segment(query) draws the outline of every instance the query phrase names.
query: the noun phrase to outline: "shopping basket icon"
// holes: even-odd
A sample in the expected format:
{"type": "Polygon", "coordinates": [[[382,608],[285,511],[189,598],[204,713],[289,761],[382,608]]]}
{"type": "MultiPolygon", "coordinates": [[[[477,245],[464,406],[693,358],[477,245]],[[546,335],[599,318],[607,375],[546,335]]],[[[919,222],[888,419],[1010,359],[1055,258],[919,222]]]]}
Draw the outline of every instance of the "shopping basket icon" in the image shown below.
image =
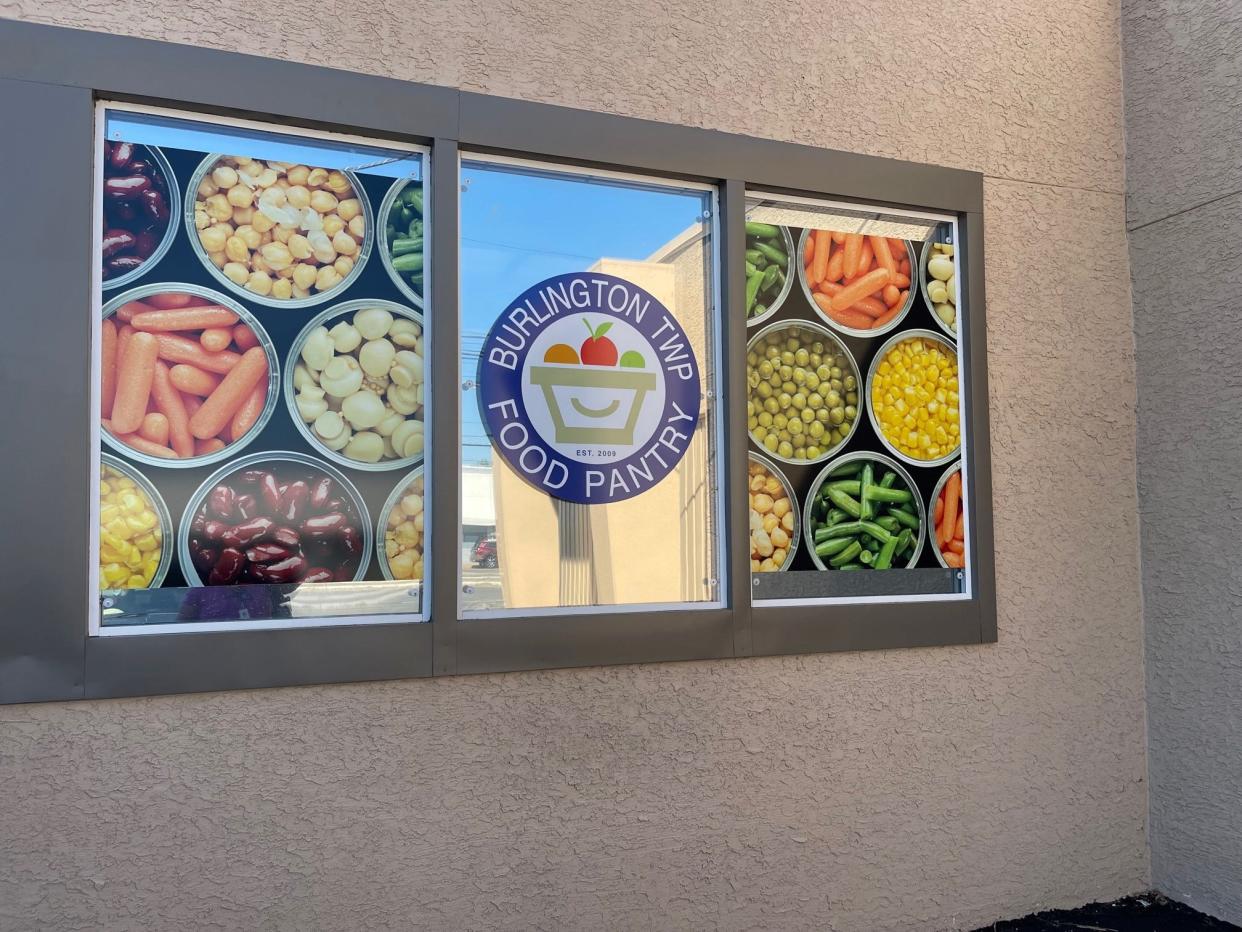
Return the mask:
{"type": "Polygon", "coordinates": [[[555,442],[560,443],[587,443],[632,446],[635,429],[646,394],[657,387],[656,373],[652,372],[608,367],[536,365],[529,369],[531,384],[541,387],[555,428],[555,442]]]}

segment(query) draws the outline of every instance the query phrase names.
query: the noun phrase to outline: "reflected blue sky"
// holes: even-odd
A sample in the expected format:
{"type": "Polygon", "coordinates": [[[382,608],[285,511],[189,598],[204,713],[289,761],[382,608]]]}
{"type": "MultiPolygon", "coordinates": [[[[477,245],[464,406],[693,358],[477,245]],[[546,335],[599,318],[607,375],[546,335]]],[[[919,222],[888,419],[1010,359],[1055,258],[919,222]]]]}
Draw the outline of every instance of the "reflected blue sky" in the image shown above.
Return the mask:
{"type": "MultiPolygon", "coordinates": [[[[491,325],[512,300],[533,284],[555,275],[585,270],[602,258],[645,259],[702,220],[711,203],[709,191],[647,187],[627,182],[542,172],[490,163],[462,161],[461,250],[462,378],[473,380],[481,344],[491,325]]],[[[490,462],[490,450],[472,391],[462,397],[463,462],[490,462]]]]}
{"type": "Polygon", "coordinates": [[[105,138],[212,153],[243,154],[252,158],[306,164],[331,169],[359,169],[365,165],[367,173],[392,178],[405,177],[422,178],[420,153],[333,140],[287,136],[276,133],[172,118],[161,115],[108,110],[105,128],[105,138]]]}

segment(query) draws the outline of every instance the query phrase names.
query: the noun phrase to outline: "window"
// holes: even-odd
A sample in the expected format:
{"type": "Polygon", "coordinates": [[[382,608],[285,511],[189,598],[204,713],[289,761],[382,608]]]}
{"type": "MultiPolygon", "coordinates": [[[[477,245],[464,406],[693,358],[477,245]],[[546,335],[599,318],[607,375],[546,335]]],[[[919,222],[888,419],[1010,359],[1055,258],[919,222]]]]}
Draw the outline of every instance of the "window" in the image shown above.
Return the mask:
{"type": "Polygon", "coordinates": [[[720,604],[722,515],[716,380],[719,344],[714,189],[480,157],[463,162],[461,173],[461,368],[463,377],[461,483],[462,495],[461,607],[467,616],[622,606],[659,609],[720,604]]]}
{"type": "Polygon", "coordinates": [[[430,339],[426,272],[426,152],[248,123],[188,119],[160,111],[101,105],[96,180],[100,301],[96,399],[100,416],[95,548],[92,558],[100,609],[92,624],[103,632],[149,627],[266,627],[360,620],[417,620],[423,616],[428,494],[424,471],[430,339]]]}
{"type": "Polygon", "coordinates": [[[841,599],[968,598],[970,581],[966,558],[970,513],[964,494],[967,375],[964,351],[966,306],[958,272],[956,223],[952,217],[756,195],[747,200],[746,248],[748,495],[752,584],[755,603],[841,599]]]}

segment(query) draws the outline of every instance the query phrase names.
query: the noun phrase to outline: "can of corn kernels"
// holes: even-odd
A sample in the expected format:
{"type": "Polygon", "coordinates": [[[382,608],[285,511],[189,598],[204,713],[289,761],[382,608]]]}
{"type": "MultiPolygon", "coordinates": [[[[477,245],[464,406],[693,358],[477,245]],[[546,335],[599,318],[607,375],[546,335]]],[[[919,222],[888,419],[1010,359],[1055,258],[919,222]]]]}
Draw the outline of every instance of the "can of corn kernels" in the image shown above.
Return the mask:
{"type": "MultiPolygon", "coordinates": [[[[117,475],[129,479],[157,517],[156,527],[160,532],[158,562],[149,581],[142,586],[121,585],[119,579],[106,579],[106,565],[117,561],[106,560],[104,556],[113,556],[103,538],[105,534],[116,534],[110,525],[122,516],[109,514],[102,487],[100,489],[100,569],[99,590],[110,590],[132,588],[158,588],[164,580],[170,567],[174,543],[172,519],[165,502],[153,484],[137,469],[115,457],[101,453],[100,483],[111,483],[117,475]]],[[[136,546],[133,533],[124,542],[136,546]]],[[[144,534],[153,529],[142,528],[144,534]]]]}
{"type": "Polygon", "coordinates": [[[946,452],[933,458],[926,459],[913,456],[897,448],[885,431],[881,422],[881,413],[877,412],[873,392],[878,369],[891,349],[906,340],[917,338],[936,343],[944,353],[958,361],[957,346],[941,334],[925,329],[912,329],[898,332],[882,344],[872,358],[865,384],[866,392],[865,405],[872,428],[886,450],[901,461],[917,467],[934,467],[941,466],[955,459],[960,455],[962,429],[960,384],[958,392],[959,398],[957,408],[958,430],[958,443],[946,452]]]}

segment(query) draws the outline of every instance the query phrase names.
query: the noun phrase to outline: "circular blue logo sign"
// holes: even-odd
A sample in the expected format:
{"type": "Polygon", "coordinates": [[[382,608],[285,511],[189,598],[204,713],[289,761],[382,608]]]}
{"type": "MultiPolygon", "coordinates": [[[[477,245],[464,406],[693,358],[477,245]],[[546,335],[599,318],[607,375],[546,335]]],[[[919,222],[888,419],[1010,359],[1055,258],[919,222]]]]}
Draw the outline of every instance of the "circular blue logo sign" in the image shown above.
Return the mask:
{"type": "Polygon", "coordinates": [[[478,395],[481,418],[496,451],[520,476],[552,497],[582,504],[604,504],[638,496],[658,484],[684,456],[698,423],[701,394],[698,369],[690,340],[671,312],[649,292],[617,276],[585,271],[548,278],[523,292],[497,319],[485,339],[479,360],[478,395]]]}

